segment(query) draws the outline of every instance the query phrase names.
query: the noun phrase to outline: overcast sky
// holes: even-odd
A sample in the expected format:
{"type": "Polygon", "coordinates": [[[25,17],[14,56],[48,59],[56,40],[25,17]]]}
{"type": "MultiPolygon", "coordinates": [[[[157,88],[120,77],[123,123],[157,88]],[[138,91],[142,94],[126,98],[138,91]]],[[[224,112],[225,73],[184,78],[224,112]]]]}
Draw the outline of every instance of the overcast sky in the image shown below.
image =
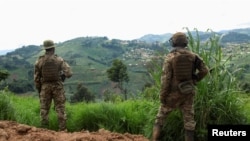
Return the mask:
{"type": "Polygon", "coordinates": [[[192,31],[195,27],[200,31],[205,31],[209,29],[216,31],[227,29],[241,28],[250,27],[250,10],[248,0],[0,0],[0,50],[13,49],[28,45],[41,45],[44,40],[51,39],[58,43],[78,37],[95,36],[106,36],[110,39],[132,40],[147,34],[158,34],[173,33],[179,31],[183,31],[183,27],[187,27],[192,31]]]}

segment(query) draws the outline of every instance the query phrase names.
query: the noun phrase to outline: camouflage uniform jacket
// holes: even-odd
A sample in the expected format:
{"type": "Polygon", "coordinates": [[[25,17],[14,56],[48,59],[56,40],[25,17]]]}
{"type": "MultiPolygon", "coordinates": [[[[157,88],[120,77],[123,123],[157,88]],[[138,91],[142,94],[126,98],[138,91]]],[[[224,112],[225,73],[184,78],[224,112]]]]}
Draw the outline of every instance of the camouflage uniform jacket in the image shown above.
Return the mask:
{"type": "MultiPolygon", "coordinates": [[[[173,74],[173,59],[175,54],[172,52],[170,52],[165,58],[162,70],[161,80],[161,84],[160,99],[162,103],[164,102],[166,97],[170,94],[177,91],[178,84],[177,80],[174,79],[173,74]]],[[[194,64],[195,68],[194,67],[195,71],[199,70],[198,71],[193,77],[192,76],[194,85],[201,80],[207,75],[208,71],[208,69],[201,57],[196,54],[195,54],[192,52],[189,53],[193,53],[196,57],[194,64]]],[[[174,49],[187,50],[187,48],[174,47],[176,48],[174,49]]]]}
{"type": "MultiPolygon", "coordinates": [[[[37,90],[40,91],[41,87],[41,86],[44,82],[43,83],[42,73],[42,69],[41,71],[43,63],[46,59],[46,58],[51,57],[55,57],[56,61],[58,61],[61,66],[60,65],[61,70],[60,71],[64,74],[66,78],[70,78],[72,76],[72,72],[70,67],[67,62],[64,61],[64,59],[54,54],[46,54],[41,56],[37,59],[39,60],[36,60],[34,70],[34,82],[37,90]]],[[[59,80],[61,80],[58,82],[62,83],[61,77],[59,80]]],[[[60,73],[59,71],[58,74],[60,73]]]]}

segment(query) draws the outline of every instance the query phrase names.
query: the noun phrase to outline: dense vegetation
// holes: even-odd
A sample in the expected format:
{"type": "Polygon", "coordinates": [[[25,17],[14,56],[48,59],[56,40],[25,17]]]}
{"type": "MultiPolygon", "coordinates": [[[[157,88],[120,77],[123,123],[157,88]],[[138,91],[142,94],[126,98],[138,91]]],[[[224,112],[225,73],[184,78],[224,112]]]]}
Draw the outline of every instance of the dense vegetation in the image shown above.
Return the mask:
{"type": "MultiPolygon", "coordinates": [[[[220,36],[212,31],[208,31],[210,39],[202,43],[197,30],[195,36],[187,29],[190,41],[189,44],[189,48],[200,55],[212,70],[208,76],[197,85],[197,94],[195,100],[195,118],[197,122],[196,134],[196,138],[202,141],[206,141],[207,131],[206,125],[211,124],[250,124],[249,101],[249,96],[240,89],[237,77],[239,69],[231,67],[231,57],[224,55],[222,50],[223,48],[220,44],[220,36]]],[[[163,56],[162,52],[158,52],[157,57],[153,58],[151,62],[147,64],[148,68],[147,71],[148,71],[153,82],[135,95],[126,100],[121,96],[115,93],[107,96],[105,101],[87,102],[67,103],[66,108],[68,119],[67,126],[70,131],[79,131],[83,129],[87,130],[94,131],[100,128],[104,128],[109,130],[123,133],[127,132],[135,134],[142,134],[149,138],[151,138],[153,123],[158,109],[159,103],[158,97],[160,88],[160,80],[161,68],[163,56]]],[[[0,91],[0,119],[5,120],[13,120],[30,125],[39,126],[39,100],[35,95],[26,97],[15,95],[6,88],[0,91]]],[[[164,126],[164,140],[175,141],[179,141],[183,140],[183,123],[180,111],[176,110],[168,117],[165,125],[164,126]]],[[[51,117],[50,129],[57,130],[57,120],[55,112],[51,109],[50,119],[51,117]]],[[[78,91],[87,91],[82,85],[78,85],[78,91]]]]}

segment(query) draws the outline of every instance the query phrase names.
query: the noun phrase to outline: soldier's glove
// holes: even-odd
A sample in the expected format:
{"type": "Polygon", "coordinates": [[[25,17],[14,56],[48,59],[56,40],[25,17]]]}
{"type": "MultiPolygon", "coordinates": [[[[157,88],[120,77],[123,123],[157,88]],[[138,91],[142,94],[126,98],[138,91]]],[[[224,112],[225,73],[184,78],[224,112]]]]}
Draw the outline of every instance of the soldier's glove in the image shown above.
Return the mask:
{"type": "Polygon", "coordinates": [[[60,71],[60,75],[62,82],[64,82],[66,78],[66,77],[63,71],[60,71]]]}
{"type": "Polygon", "coordinates": [[[39,97],[40,98],[41,87],[37,87],[37,89],[39,97]]]}
{"type": "Polygon", "coordinates": [[[63,73],[61,76],[62,81],[64,82],[66,78],[66,77],[63,73]]]}
{"type": "Polygon", "coordinates": [[[41,91],[41,85],[40,84],[36,84],[36,88],[39,94],[41,91]]]}
{"type": "Polygon", "coordinates": [[[39,95],[41,91],[41,88],[39,88],[38,91],[39,95]]]}

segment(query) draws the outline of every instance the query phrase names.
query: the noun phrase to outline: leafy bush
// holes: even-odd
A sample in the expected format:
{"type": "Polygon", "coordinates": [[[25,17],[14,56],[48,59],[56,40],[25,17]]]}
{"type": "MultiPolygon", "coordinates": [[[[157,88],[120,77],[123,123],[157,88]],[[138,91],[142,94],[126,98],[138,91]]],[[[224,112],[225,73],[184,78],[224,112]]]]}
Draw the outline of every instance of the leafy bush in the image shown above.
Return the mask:
{"type": "Polygon", "coordinates": [[[0,70],[0,82],[3,80],[7,79],[10,74],[9,73],[7,70],[0,70]]]}
{"type": "Polygon", "coordinates": [[[72,96],[70,98],[72,103],[86,101],[84,102],[89,102],[94,101],[95,97],[95,95],[89,91],[87,87],[86,87],[81,83],[79,84],[78,84],[77,88],[77,92],[72,96]]]}

